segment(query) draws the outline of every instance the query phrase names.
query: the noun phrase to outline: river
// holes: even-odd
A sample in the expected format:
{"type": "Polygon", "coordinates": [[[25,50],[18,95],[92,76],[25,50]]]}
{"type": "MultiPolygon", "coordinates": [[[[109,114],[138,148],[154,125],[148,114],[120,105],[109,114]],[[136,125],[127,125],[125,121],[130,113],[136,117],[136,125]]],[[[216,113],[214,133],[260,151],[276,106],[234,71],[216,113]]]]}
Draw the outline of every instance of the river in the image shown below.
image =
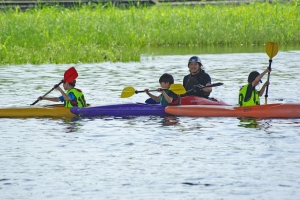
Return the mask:
{"type": "MultiPolygon", "coordinates": [[[[255,120],[231,118],[206,118],[145,116],[126,118],[103,117],[74,120],[38,118],[18,119],[0,118],[0,193],[1,199],[149,199],[290,199],[300,199],[300,193],[300,119],[260,119],[255,120]]],[[[62,79],[64,71],[74,65],[79,74],[76,86],[84,91],[87,101],[92,105],[103,105],[112,103],[143,102],[148,98],[143,92],[126,99],[120,98],[121,90],[128,85],[138,90],[159,88],[158,78],[165,72],[171,73],[175,79],[175,83],[182,83],[183,76],[188,74],[187,61],[194,54],[150,56],[145,54],[141,58],[141,62],[117,63],[99,63],[67,65],[54,65],[50,64],[36,65],[0,66],[0,75],[1,107],[30,105],[37,97],[43,95],[62,79]]],[[[212,97],[220,98],[230,104],[236,105],[239,87],[246,83],[248,75],[253,69],[261,72],[268,66],[269,58],[265,52],[259,52],[198,54],[202,60],[205,70],[211,75],[213,83],[223,81],[224,85],[213,88],[212,97]]],[[[299,102],[300,94],[298,87],[300,76],[300,50],[279,50],[278,54],[273,58],[268,97],[268,103],[283,102],[299,102]]],[[[59,92],[53,91],[49,96],[58,96],[59,92]]],[[[41,100],[40,105],[52,103],[41,100]]],[[[262,81],[268,80],[266,75],[262,81]]]]}

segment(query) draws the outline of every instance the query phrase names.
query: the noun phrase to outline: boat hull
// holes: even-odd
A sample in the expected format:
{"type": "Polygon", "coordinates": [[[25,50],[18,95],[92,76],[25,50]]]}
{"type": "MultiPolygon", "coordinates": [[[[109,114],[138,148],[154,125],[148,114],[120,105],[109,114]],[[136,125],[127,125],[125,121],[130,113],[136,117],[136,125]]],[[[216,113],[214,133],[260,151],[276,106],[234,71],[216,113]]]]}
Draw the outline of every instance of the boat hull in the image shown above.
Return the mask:
{"type": "Polygon", "coordinates": [[[155,104],[133,103],[128,103],[126,104],[104,105],[100,106],[96,106],[81,108],[71,108],[71,112],[81,117],[88,117],[107,116],[143,116],[150,115],[163,116],[167,115],[164,110],[166,106],[159,105],[155,104]]]}
{"type": "Polygon", "coordinates": [[[195,96],[187,96],[185,97],[181,97],[179,101],[174,102],[173,105],[205,105],[230,105],[228,104],[222,100],[215,98],[209,98],[209,99],[201,97],[195,96]]]}
{"type": "Polygon", "coordinates": [[[76,115],[70,112],[70,108],[66,108],[62,106],[64,105],[59,104],[58,105],[54,105],[36,106],[16,107],[0,108],[0,118],[24,118],[39,117],[60,118],[64,117],[68,118],[75,117],[76,115]]]}
{"type": "Polygon", "coordinates": [[[241,107],[227,106],[200,105],[189,105],[173,106],[169,106],[165,108],[165,112],[169,113],[169,114],[177,116],[200,117],[237,117],[260,118],[300,118],[300,103],[278,103],[276,104],[272,104],[252,106],[241,107]]]}
{"type": "MultiPolygon", "coordinates": [[[[172,103],[172,105],[230,105],[228,104],[222,100],[215,98],[205,98],[197,96],[187,96],[183,97],[179,97],[181,98],[172,103]]],[[[159,102],[157,102],[154,100],[150,98],[146,100],[145,103],[150,104],[159,104],[159,102]]]]}

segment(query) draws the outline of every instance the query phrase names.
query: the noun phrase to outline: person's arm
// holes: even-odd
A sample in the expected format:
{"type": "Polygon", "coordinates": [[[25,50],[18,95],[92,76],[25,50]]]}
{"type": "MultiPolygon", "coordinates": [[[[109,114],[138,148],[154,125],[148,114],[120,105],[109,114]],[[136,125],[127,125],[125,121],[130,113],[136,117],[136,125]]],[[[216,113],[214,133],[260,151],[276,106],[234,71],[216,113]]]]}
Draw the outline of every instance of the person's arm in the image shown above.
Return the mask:
{"type": "Polygon", "coordinates": [[[65,101],[71,101],[70,97],[58,86],[56,89],[59,91],[60,91],[60,92],[63,97],[65,101]]]}
{"type": "MultiPolygon", "coordinates": [[[[211,80],[210,76],[206,73],[206,75],[205,82],[206,82],[205,86],[207,86],[211,85],[211,80]]],[[[211,93],[212,91],[212,87],[206,87],[208,88],[203,88],[202,90],[207,93],[211,93]]]]}
{"type": "Polygon", "coordinates": [[[157,102],[160,101],[160,95],[158,96],[156,96],[150,93],[149,90],[150,89],[146,89],[144,90],[147,95],[157,102]]]}
{"type": "MultiPolygon", "coordinates": [[[[205,92],[210,93],[212,92],[212,87],[209,87],[201,89],[205,92]]],[[[211,83],[207,83],[206,86],[212,85],[211,84],[211,83]]]]}
{"type": "Polygon", "coordinates": [[[265,88],[270,84],[268,83],[270,82],[266,81],[259,92],[259,96],[262,96],[264,94],[265,90],[265,88]]]}
{"type": "Polygon", "coordinates": [[[264,72],[257,76],[253,82],[252,83],[253,88],[254,87],[259,84],[259,83],[262,78],[266,73],[270,72],[269,67],[266,67],[268,68],[264,70],[264,72]]]}
{"type": "Polygon", "coordinates": [[[168,95],[165,90],[162,90],[162,96],[163,94],[165,98],[168,103],[172,103],[173,99],[173,98],[168,95]]]}
{"type": "Polygon", "coordinates": [[[38,100],[47,100],[55,102],[60,102],[60,99],[57,97],[39,97],[38,100]]]}

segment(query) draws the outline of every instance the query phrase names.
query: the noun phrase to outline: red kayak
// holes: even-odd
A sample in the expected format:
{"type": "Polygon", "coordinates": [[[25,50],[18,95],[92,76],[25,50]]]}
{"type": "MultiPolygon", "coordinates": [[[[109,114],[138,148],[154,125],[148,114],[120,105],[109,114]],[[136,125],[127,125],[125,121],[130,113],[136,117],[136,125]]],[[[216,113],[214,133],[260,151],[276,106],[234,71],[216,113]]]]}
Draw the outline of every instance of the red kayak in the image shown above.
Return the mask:
{"type": "Polygon", "coordinates": [[[184,97],[180,97],[180,99],[172,103],[172,105],[230,105],[228,104],[222,100],[215,98],[204,98],[196,96],[188,96],[184,97]]]}
{"type": "MultiPolygon", "coordinates": [[[[174,105],[230,105],[228,104],[222,100],[215,98],[205,98],[197,96],[187,96],[183,97],[178,97],[180,98],[171,104],[174,105]]],[[[152,99],[150,98],[146,100],[145,103],[150,104],[159,104],[159,102],[156,102],[152,99]]]]}
{"type": "Polygon", "coordinates": [[[178,116],[201,117],[238,117],[261,118],[300,118],[300,103],[274,103],[276,104],[259,105],[253,106],[237,107],[233,106],[213,105],[188,105],[172,106],[168,106],[164,109],[166,113],[178,116]]]}

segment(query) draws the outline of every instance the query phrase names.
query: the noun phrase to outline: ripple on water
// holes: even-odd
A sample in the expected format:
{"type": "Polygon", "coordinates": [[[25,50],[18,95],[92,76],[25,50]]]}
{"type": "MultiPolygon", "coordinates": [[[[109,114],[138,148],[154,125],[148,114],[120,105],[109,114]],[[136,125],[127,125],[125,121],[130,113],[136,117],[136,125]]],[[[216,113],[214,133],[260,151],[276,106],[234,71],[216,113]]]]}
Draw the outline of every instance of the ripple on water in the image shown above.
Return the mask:
{"type": "MultiPolygon", "coordinates": [[[[271,119],[263,120],[228,118],[159,117],[151,116],[123,118],[107,117],[71,120],[61,119],[8,119],[0,118],[1,135],[0,156],[0,184],[1,196],[5,199],[138,199],[265,199],[296,199],[299,195],[299,149],[300,119],[271,119]]],[[[122,90],[125,86],[132,86],[138,90],[159,88],[158,78],[165,72],[173,74],[176,83],[182,83],[183,78],[188,72],[187,61],[191,55],[173,56],[142,57],[142,61],[137,63],[100,63],[75,65],[79,75],[76,86],[84,91],[89,104],[96,105],[130,102],[144,102],[148,97],[143,92],[126,99],[119,98],[122,90]]],[[[33,102],[39,96],[45,93],[61,80],[63,72],[72,65],[21,65],[1,67],[1,107],[27,105],[33,102]]],[[[200,55],[205,69],[212,77],[212,82],[224,82],[223,86],[215,87],[211,96],[219,97],[235,106],[239,87],[244,84],[250,71],[254,70],[263,71],[268,65],[268,58],[265,53],[238,54],[200,55]]],[[[294,90],[299,81],[300,72],[297,68],[300,56],[299,51],[281,52],[273,59],[268,102],[299,102],[299,90],[294,90]]],[[[53,91],[49,96],[58,96],[59,92],[53,91]]],[[[40,105],[50,103],[43,101],[40,105]]]]}

